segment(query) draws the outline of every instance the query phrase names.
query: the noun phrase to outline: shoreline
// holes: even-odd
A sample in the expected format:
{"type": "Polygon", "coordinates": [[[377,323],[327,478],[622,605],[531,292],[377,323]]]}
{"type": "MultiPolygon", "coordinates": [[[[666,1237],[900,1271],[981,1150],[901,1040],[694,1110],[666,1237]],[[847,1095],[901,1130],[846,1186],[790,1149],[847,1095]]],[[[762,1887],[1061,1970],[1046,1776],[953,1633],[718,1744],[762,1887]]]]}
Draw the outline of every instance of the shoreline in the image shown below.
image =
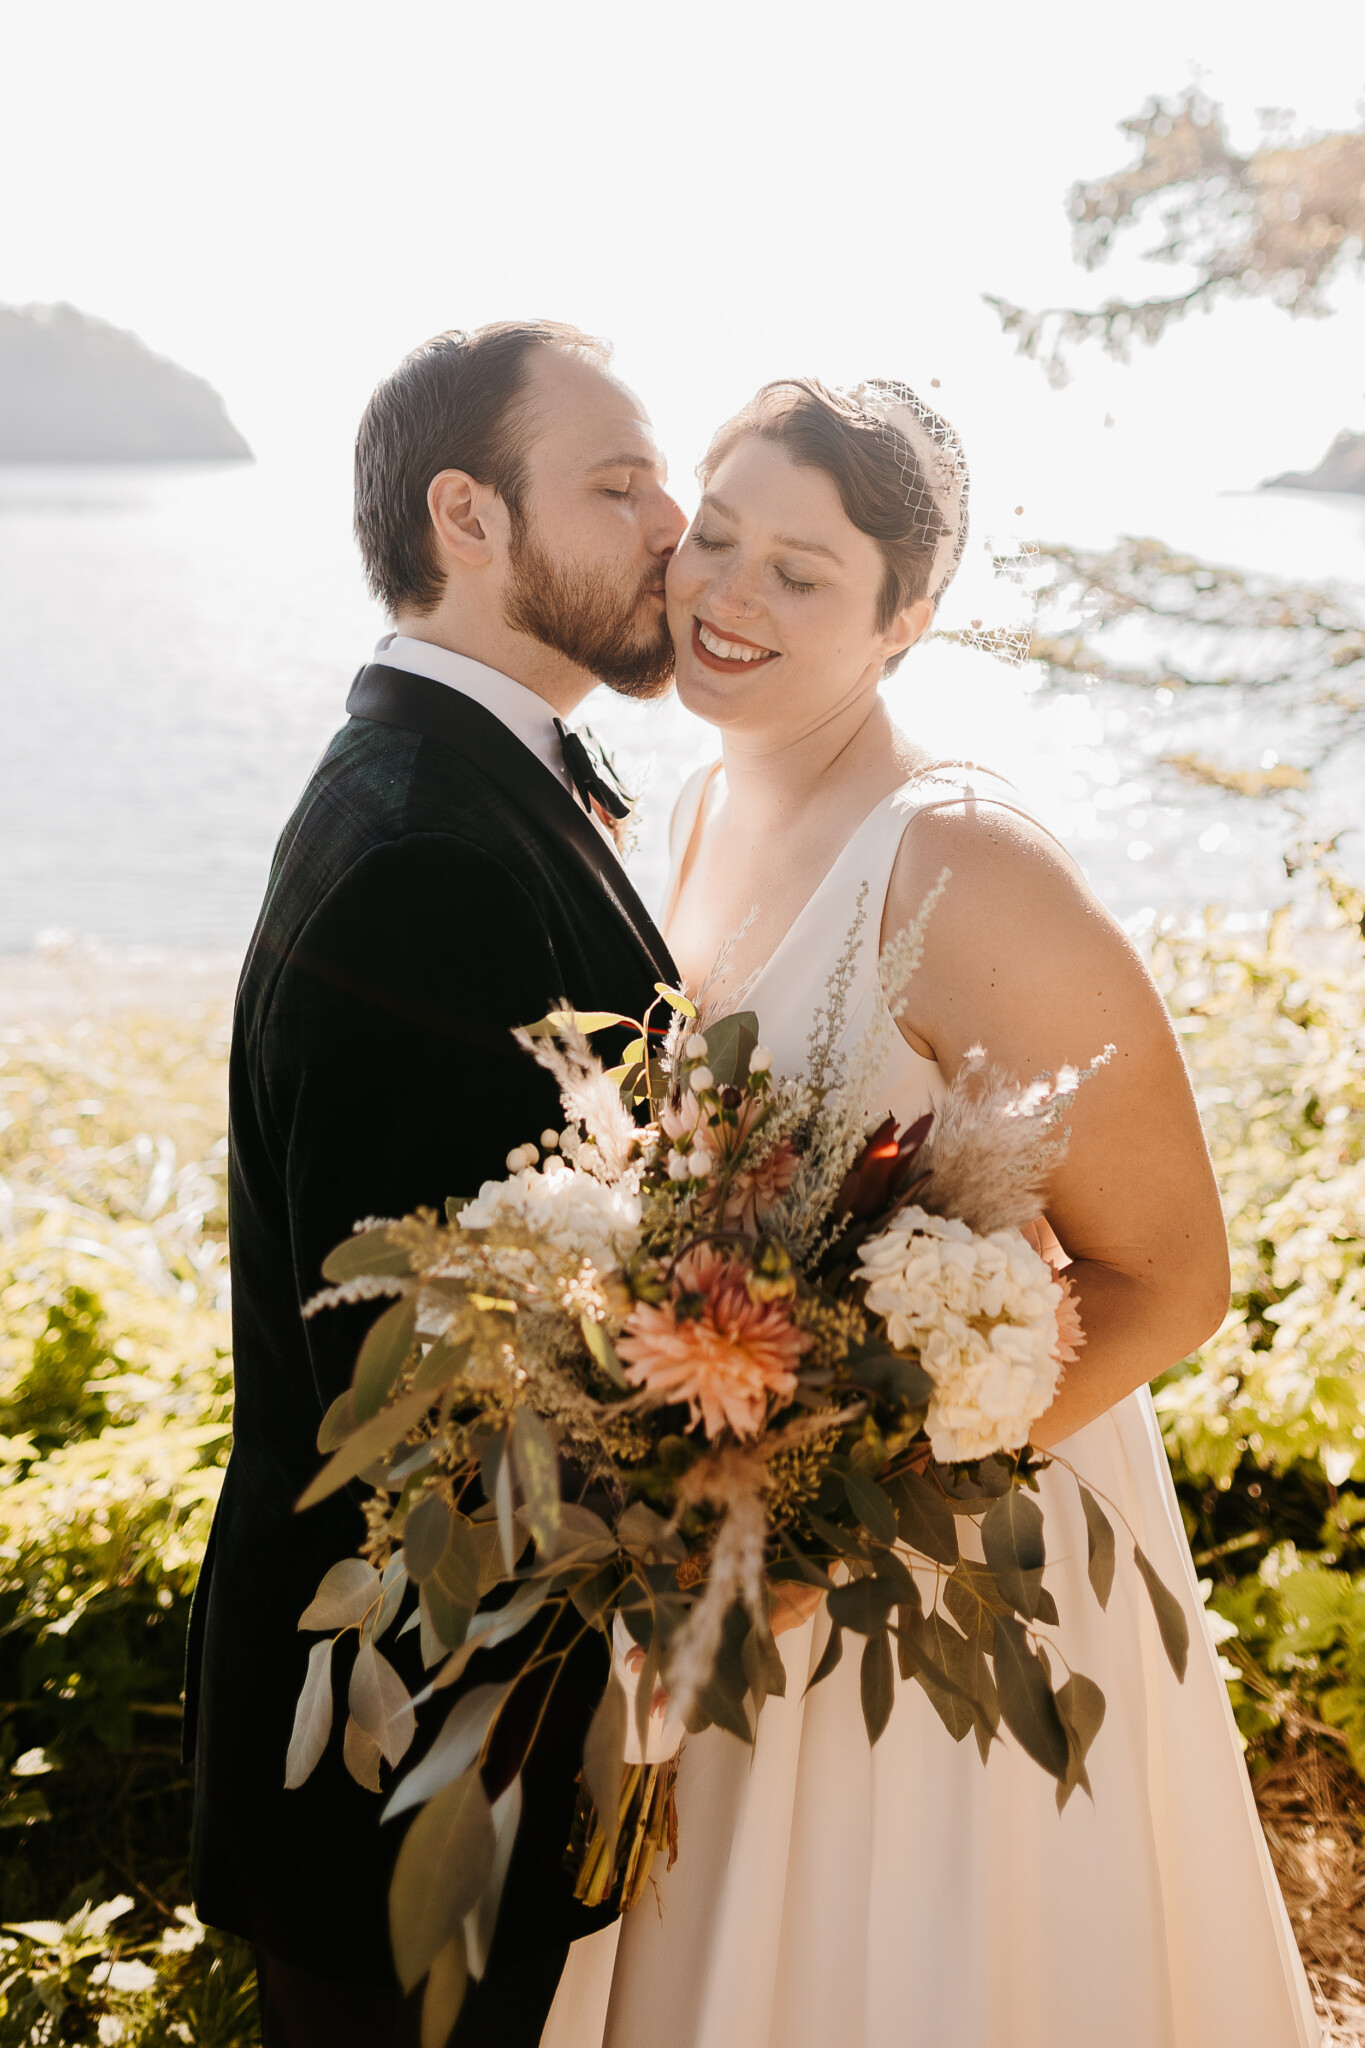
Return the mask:
{"type": "Polygon", "coordinates": [[[86,1015],[106,1018],[119,1013],[146,1012],[166,1016],[194,1017],[231,1005],[242,958],[236,949],[199,947],[151,947],[109,948],[85,940],[28,951],[0,952],[0,1028],[38,1021],[71,1023],[86,1015]]]}

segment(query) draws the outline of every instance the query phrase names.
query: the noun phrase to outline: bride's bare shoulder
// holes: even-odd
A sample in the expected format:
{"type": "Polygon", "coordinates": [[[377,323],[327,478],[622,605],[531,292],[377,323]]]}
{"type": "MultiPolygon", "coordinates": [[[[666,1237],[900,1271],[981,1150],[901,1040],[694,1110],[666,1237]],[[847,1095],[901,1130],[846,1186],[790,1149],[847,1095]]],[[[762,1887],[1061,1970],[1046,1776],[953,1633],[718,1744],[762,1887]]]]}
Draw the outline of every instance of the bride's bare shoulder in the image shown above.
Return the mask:
{"type": "Polygon", "coordinates": [[[1073,858],[1049,830],[1032,815],[1000,776],[964,772],[955,764],[947,764],[926,775],[915,793],[928,799],[918,802],[906,825],[893,869],[888,910],[910,915],[946,867],[951,874],[950,895],[964,911],[970,906],[975,923],[985,899],[1001,907],[1069,903],[1093,912],[1102,909],[1073,858]]]}
{"type": "Polygon", "coordinates": [[[1071,857],[1043,826],[1002,799],[967,793],[956,800],[924,807],[908,822],[893,869],[883,928],[884,937],[910,923],[945,870],[949,879],[928,923],[921,971],[915,979],[905,1019],[951,1072],[964,1046],[983,1036],[1014,1071],[1037,1072],[1060,1056],[1084,1064],[1101,1045],[1118,1037],[1120,1018],[1128,1054],[1164,1044],[1170,1033],[1159,998],[1128,935],[1096,897],[1071,857]]]}

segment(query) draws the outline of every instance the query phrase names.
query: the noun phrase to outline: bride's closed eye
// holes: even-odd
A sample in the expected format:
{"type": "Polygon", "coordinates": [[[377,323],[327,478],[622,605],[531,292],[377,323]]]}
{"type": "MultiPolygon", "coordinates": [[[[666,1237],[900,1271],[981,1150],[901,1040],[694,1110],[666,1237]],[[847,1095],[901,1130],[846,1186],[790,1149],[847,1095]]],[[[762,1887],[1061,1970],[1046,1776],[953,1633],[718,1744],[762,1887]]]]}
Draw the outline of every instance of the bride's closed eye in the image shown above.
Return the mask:
{"type": "MultiPolygon", "coordinates": [[[[814,582],[800,581],[788,575],[778,565],[773,565],[775,577],[784,589],[797,594],[808,594],[818,587],[814,582]]],[[[691,538],[694,545],[705,551],[720,551],[733,544],[723,538],[706,534],[694,528],[691,538]]]]}

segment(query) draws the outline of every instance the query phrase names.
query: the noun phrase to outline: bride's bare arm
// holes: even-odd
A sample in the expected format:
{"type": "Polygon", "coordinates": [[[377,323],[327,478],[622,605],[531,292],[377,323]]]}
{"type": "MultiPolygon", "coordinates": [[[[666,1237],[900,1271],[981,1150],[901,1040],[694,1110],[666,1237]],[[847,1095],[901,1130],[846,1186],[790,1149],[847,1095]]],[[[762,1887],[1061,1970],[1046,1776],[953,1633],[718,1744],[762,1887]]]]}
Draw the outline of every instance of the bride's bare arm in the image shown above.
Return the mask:
{"type": "Polygon", "coordinates": [[[1116,1048],[1110,1063],[1082,1087],[1070,1116],[1072,1143],[1048,1193],[1047,1218],[1069,1256],[1087,1342],[1032,1438],[1042,1448],[1060,1441],[1187,1355],[1217,1329],[1226,1311],[1229,1280],[1226,1237],[1215,1182],[1179,1045],[1159,994],[1131,943],[1053,839],[1019,815],[976,803],[922,813],[908,828],[888,895],[884,938],[910,919],[944,866],[952,879],[930,922],[923,963],[910,988],[902,1028],[912,1045],[933,1055],[950,1079],[972,1045],[1022,1081],[1066,1064],[1085,1066],[1109,1042],[1116,1048]]]}

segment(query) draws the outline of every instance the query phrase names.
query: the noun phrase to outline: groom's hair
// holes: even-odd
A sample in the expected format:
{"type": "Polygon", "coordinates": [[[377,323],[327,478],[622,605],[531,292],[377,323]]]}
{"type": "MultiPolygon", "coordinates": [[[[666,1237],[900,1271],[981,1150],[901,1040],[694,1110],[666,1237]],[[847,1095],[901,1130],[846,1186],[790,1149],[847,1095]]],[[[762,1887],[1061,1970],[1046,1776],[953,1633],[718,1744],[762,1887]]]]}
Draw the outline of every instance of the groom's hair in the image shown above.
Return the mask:
{"type": "Polygon", "coordinates": [[[533,417],[523,398],[532,350],[549,346],[606,363],[611,345],[564,323],[540,320],[492,323],[468,333],[457,329],[439,334],[412,351],[376,389],[362,417],[356,440],[354,525],[371,591],[390,613],[431,611],[440,600],[445,582],[435,551],[426,494],[433,478],[444,470],[460,469],[496,491],[508,507],[515,529],[523,525],[529,451],[533,438],[533,417]]]}

